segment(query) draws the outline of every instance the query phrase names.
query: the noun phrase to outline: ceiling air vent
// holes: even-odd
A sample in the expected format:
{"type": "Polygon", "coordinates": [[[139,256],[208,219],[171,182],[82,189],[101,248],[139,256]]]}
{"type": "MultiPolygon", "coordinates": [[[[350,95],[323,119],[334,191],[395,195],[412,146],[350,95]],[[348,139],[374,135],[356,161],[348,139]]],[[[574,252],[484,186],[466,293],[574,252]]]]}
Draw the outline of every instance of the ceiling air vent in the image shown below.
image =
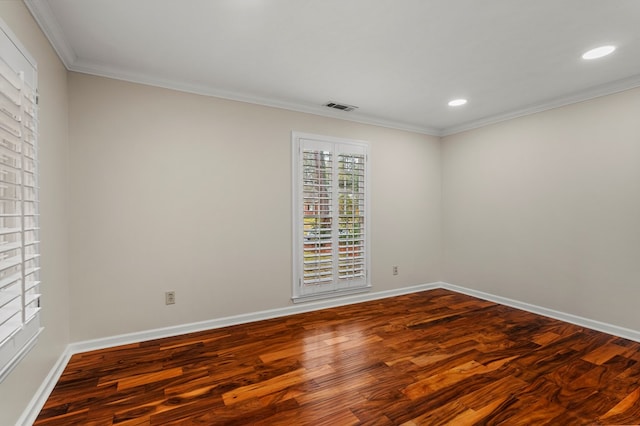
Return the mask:
{"type": "Polygon", "coordinates": [[[328,103],[323,106],[325,106],[330,108],[349,112],[354,110],[358,108],[359,107],[355,106],[333,102],[328,102],[328,103]]]}

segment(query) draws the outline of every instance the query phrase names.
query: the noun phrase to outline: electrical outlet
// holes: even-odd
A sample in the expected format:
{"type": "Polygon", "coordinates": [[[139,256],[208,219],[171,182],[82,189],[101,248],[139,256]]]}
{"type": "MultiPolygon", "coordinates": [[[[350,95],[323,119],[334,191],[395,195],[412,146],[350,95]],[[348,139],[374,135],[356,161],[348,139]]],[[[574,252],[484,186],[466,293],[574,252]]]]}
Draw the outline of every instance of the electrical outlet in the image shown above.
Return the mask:
{"type": "Polygon", "coordinates": [[[165,304],[168,305],[175,304],[175,291],[169,291],[165,292],[165,304]]]}
{"type": "Polygon", "coordinates": [[[398,266],[393,266],[393,275],[398,275],[398,266]]]}

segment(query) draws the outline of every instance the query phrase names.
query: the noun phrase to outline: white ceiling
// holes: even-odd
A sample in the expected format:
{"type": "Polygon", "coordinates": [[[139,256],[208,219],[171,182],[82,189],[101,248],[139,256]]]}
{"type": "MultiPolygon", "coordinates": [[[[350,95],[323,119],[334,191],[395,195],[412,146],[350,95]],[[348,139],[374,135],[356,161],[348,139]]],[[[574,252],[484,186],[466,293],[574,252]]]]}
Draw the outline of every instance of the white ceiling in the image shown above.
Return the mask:
{"type": "Polygon", "coordinates": [[[256,103],[438,135],[443,135],[601,95],[640,86],[640,0],[24,0],[69,70],[256,103]],[[607,58],[587,62],[580,57],[587,49],[604,44],[616,44],[617,50],[607,58]],[[360,107],[354,112],[335,111],[321,106],[331,100],[360,107]],[[467,106],[450,108],[447,101],[460,97],[469,99],[467,106]]]}

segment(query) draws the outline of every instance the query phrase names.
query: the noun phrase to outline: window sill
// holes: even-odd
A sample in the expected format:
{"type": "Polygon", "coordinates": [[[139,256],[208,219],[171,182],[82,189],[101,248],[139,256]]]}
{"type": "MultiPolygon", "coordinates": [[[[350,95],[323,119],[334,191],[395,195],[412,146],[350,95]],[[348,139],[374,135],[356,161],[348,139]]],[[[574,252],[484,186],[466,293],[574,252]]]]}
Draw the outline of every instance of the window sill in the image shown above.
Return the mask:
{"type": "MultiPolygon", "coordinates": [[[[20,362],[31,350],[35,345],[40,335],[44,329],[43,327],[38,327],[37,331],[35,331],[35,334],[30,337],[27,342],[23,344],[16,348],[12,358],[9,362],[0,369],[0,383],[2,383],[6,378],[14,369],[20,362]]],[[[16,336],[12,337],[12,339],[18,339],[22,337],[19,332],[16,336]]],[[[15,340],[10,347],[4,349],[13,349],[15,344],[15,340]]],[[[23,332],[25,330],[20,330],[23,332]]]]}
{"type": "Polygon", "coordinates": [[[357,294],[369,292],[371,289],[371,285],[367,285],[367,286],[349,289],[338,290],[308,295],[297,296],[291,297],[294,304],[322,300],[337,298],[357,294]]]}

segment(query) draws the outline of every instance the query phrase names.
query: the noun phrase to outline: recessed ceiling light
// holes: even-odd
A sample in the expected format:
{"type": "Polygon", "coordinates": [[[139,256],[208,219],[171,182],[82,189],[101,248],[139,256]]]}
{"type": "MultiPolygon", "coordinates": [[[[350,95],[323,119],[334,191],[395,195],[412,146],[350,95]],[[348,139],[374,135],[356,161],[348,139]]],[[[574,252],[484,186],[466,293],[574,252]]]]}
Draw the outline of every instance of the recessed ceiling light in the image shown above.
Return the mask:
{"type": "Polygon", "coordinates": [[[612,45],[604,45],[606,46],[601,46],[590,50],[586,52],[582,55],[582,58],[588,60],[600,58],[609,55],[615,51],[616,47],[612,45]]]}
{"type": "Polygon", "coordinates": [[[454,99],[456,100],[452,100],[447,104],[450,106],[454,106],[452,107],[466,105],[467,101],[466,99],[454,99]]]}

